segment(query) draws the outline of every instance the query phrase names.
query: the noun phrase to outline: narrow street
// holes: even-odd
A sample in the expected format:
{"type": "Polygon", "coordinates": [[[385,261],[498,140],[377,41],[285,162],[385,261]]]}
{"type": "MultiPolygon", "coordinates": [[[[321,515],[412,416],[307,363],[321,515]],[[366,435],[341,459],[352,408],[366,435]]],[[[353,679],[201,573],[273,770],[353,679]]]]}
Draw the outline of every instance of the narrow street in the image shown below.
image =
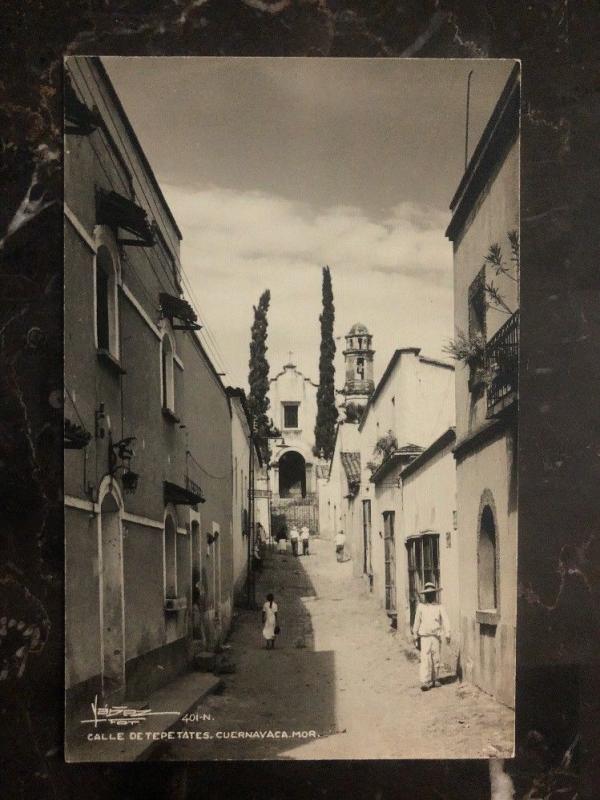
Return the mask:
{"type": "Polygon", "coordinates": [[[281,631],[274,651],[265,650],[259,611],[239,611],[227,646],[236,670],[234,674],[223,675],[225,687],[221,693],[210,697],[174,730],[204,732],[205,739],[170,741],[158,756],[164,760],[221,759],[445,758],[474,758],[509,755],[513,712],[472,687],[454,682],[423,694],[419,688],[417,654],[407,649],[360,580],[352,576],[352,562],[336,563],[333,542],[316,539],[311,542],[311,556],[297,558],[268,551],[256,591],[257,605],[262,606],[266,593],[273,592],[278,603],[281,631]]]}

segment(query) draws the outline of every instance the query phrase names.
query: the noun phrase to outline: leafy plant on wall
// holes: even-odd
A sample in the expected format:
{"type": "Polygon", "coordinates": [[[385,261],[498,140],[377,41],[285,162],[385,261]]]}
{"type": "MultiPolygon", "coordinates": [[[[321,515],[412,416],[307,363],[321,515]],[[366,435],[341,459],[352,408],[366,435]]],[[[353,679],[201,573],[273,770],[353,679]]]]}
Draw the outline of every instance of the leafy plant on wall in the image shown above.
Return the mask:
{"type": "Polygon", "coordinates": [[[379,438],[376,443],[373,452],[374,460],[367,462],[367,468],[374,472],[380,466],[398,450],[398,440],[391,428],[387,433],[379,438]]]}
{"type": "MultiPolygon", "coordinates": [[[[466,333],[459,329],[454,339],[449,340],[442,350],[455,360],[464,364],[470,368],[471,376],[470,383],[475,384],[480,383],[489,384],[493,377],[486,365],[486,342],[484,336],[480,333],[466,333]]],[[[518,285],[520,265],[520,248],[519,231],[511,230],[507,234],[511,254],[507,258],[500,244],[496,243],[491,244],[487,253],[484,257],[482,266],[491,269],[497,277],[501,275],[514,282],[518,285]]],[[[486,307],[492,308],[511,317],[517,309],[512,308],[498,286],[491,280],[484,282],[484,292],[486,307]]]]}

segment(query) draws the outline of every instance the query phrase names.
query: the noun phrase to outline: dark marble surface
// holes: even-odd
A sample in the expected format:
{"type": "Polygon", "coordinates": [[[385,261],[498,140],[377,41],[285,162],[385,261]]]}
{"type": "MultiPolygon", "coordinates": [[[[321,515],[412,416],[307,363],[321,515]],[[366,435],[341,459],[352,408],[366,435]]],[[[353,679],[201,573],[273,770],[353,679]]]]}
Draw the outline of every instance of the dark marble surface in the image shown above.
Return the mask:
{"type": "Polygon", "coordinates": [[[0,596],[3,613],[26,623],[2,644],[0,735],[2,742],[3,797],[62,798],[229,796],[239,793],[248,798],[333,797],[488,798],[490,791],[487,762],[403,762],[92,766],[67,767],[62,760],[63,612],[61,479],[62,375],[61,66],[64,53],[357,56],[514,57],[523,61],[522,168],[522,347],[519,461],[520,474],[517,758],[504,766],[513,777],[517,797],[590,798],[600,797],[598,640],[600,448],[600,136],[600,10],[597,3],[556,0],[499,3],[390,0],[166,0],[18,2],[6,0],[1,17],[8,41],[2,48],[1,106],[0,303],[0,507],[1,511],[0,596]]]}

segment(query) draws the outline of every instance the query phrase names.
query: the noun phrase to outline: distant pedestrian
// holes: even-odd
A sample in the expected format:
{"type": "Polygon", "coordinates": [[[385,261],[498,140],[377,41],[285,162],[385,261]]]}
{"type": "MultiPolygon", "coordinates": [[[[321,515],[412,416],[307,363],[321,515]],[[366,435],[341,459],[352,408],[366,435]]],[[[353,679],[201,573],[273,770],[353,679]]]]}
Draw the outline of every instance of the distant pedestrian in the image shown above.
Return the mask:
{"type": "Polygon", "coordinates": [[[262,568],[262,551],[260,542],[257,538],[254,544],[252,556],[253,562],[253,567],[255,571],[260,571],[262,568]]]}
{"type": "Polygon", "coordinates": [[[287,529],[284,523],[279,530],[277,535],[278,551],[281,554],[287,552],[287,529]]]}
{"type": "Polygon", "coordinates": [[[294,556],[298,556],[298,552],[299,534],[298,530],[295,524],[294,524],[290,531],[290,539],[292,547],[292,552],[294,556]]]}
{"type": "Polygon", "coordinates": [[[413,625],[413,635],[415,644],[420,643],[421,660],[420,665],[420,672],[421,690],[426,691],[440,684],[438,677],[440,662],[441,640],[442,635],[446,637],[446,642],[450,643],[450,626],[446,610],[439,600],[440,587],[436,587],[434,583],[427,582],[421,594],[423,600],[418,604],[413,625]]]}
{"type": "Polygon", "coordinates": [[[263,636],[266,641],[266,649],[274,649],[275,639],[278,632],[278,607],[274,600],[274,594],[268,593],[262,609],[263,636]]]}
{"type": "Polygon", "coordinates": [[[344,562],[345,535],[342,529],[335,535],[335,541],[336,557],[338,562],[344,562]]]}
{"type": "Polygon", "coordinates": [[[256,539],[259,545],[262,549],[263,544],[265,544],[265,532],[262,525],[259,521],[256,526],[256,539]]]}
{"type": "Polygon", "coordinates": [[[310,531],[306,525],[303,525],[301,529],[300,535],[302,544],[302,554],[307,556],[309,553],[310,531]]]}

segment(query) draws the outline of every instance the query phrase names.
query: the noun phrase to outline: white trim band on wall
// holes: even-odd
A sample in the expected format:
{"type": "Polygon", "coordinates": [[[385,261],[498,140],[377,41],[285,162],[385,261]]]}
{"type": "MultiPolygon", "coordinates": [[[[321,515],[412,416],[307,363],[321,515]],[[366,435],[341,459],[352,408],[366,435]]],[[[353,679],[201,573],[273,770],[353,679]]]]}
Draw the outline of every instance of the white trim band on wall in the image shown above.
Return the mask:
{"type": "Polygon", "coordinates": [[[162,531],[164,527],[163,523],[160,521],[126,512],[123,512],[122,517],[123,521],[135,524],[142,526],[149,527],[162,531]]]}
{"type": "Polygon", "coordinates": [[[159,340],[162,338],[162,334],[156,325],[152,321],[149,315],[139,302],[129,287],[123,282],[122,285],[122,290],[125,296],[129,301],[150,329],[159,340]]]}
{"type": "Polygon", "coordinates": [[[68,495],[64,495],[64,506],[67,507],[89,512],[96,513],[99,511],[99,506],[91,501],[68,495]]]}
{"type": "MultiPolygon", "coordinates": [[[[123,282],[122,285],[122,290],[125,296],[157,338],[162,341],[163,334],[156,324],[151,319],[146,311],[137,299],[130,288],[123,282]]],[[[180,357],[174,352],[173,357],[174,362],[178,365],[181,370],[184,370],[184,365],[180,357]]]]}
{"type": "MultiPolygon", "coordinates": [[[[157,520],[123,511],[122,510],[121,517],[122,521],[163,531],[164,526],[162,521],[157,520]]],[[[64,495],[64,505],[67,507],[96,514],[100,513],[100,508],[99,504],[73,496],[64,495]]],[[[187,533],[186,528],[178,528],[178,533],[187,533]]]]}
{"type": "Polygon", "coordinates": [[[70,208],[65,201],[63,205],[64,214],[74,229],[93,253],[97,252],[96,244],[91,234],[89,234],[77,216],[70,208]]]}

